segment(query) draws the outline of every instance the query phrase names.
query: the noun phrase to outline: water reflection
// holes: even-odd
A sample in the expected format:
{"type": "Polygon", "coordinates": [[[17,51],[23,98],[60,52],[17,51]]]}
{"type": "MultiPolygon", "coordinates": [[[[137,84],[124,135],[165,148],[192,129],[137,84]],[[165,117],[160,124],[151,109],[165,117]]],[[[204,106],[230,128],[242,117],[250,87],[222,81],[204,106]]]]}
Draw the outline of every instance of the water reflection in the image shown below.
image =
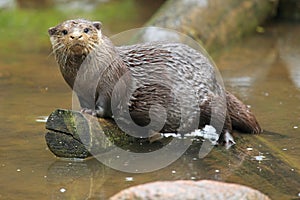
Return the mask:
{"type": "MultiPolygon", "coordinates": [[[[296,34],[300,32],[298,31],[287,32],[281,31],[280,36],[280,38],[278,42],[278,46],[280,57],[285,63],[289,72],[290,76],[290,77],[297,88],[300,89],[300,56],[299,58],[300,52],[300,43],[299,36],[296,34]]],[[[294,28],[298,29],[297,27],[294,28]]]]}
{"type": "Polygon", "coordinates": [[[221,56],[216,59],[217,66],[218,66],[222,74],[224,82],[229,91],[233,91],[237,92],[239,97],[245,100],[249,99],[253,93],[254,89],[259,87],[265,80],[275,60],[278,55],[277,50],[275,46],[273,38],[267,39],[258,35],[256,37],[251,39],[247,39],[234,47],[225,51],[221,56]],[[265,45],[257,45],[257,43],[262,43],[265,45]]]}
{"type": "Polygon", "coordinates": [[[208,156],[203,160],[197,158],[197,153],[199,149],[199,143],[194,143],[185,154],[178,160],[167,167],[151,173],[133,174],[117,171],[103,165],[95,159],[78,162],[70,161],[56,161],[49,166],[47,176],[47,181],[53,197],[58,197],[68,199],[73,196],[84,198],[107,199],[117,191],[139,184],[149,182],[160,180],[176,180],[180,179],[191,180],[195,180],[208,179],[224,181],[237,180],[260,190],[264,188],[263,183],[267,183],[271,182],[274,184],[263,191],[281,198],[286,197],[290,194],[296,194],[300,183],[296,181],[300,176],[288,165],[278,161],[268,147],[260,148],[263,143],[259,142],[252,147],[251,151],[244,147],[244,143],[251,143],[252,141],[244,138],[239,140],[243,147],[234,149],[228,151],[223,148],[217,148],[208,156]],[[280,183],[277,182],[280,177],[280,183]],[[276,175],[273,174],[275,169],[276,175]],[[60,192],[62,188],[64,192],[60,192]]]}

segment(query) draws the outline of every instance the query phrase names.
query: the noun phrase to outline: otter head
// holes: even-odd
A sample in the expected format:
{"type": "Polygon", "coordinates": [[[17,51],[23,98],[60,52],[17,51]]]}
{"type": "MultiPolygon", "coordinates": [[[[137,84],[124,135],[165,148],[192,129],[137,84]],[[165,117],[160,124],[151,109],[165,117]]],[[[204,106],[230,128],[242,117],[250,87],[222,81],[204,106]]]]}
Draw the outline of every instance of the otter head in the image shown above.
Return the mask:
{"type": "Polygon", "coordinates": [[[77,19],[75,20],[68,20],[54,27],[49,28],[48,32],[50,36],[50,40],[52,44],[53,50],[59,62],[62,57],[64,61],[67,56],[81,56],[86,57],[101,41],[102,34],[101,33],[101,22],[94,22],[82,19],[77,19]]]}

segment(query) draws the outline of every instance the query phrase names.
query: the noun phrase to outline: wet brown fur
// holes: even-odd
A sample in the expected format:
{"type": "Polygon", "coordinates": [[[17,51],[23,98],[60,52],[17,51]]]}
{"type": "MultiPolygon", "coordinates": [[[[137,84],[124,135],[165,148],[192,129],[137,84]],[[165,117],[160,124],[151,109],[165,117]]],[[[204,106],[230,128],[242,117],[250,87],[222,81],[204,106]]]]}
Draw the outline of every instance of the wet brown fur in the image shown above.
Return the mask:
{"type": "MultiPolygon", "coordinates": [[[[89,70],[100,78],[97,87],[96,100],[85,93],[80,91],[76,91],[82,107],[94,110],[101,110],[96,114],[101,117],[111,117],[110,103],[112,96],[112,91],[119,78],[129,70],[138,75],[148,69],[141,68],[141,66],[155,66],[154,64],[167,66],[170,68],[176,68],[175,71],[180,71],[177,65],[183,62],[182,57],[178,58],[172,54],[172,49],[180,51],[187,60],[191,60],[200,56],[203,61],[194,60],[193,65],[187,65],[188,71],[183,67],[182,72],[178,72],[178,81],[183,76],[188,79],[194,76],[188,73],[199,71],[200,79],[204,79],[199,86],[195,86],[195,90],[199,95],[199,104],[201,113],[199,127],[210,124],[212,113],[212,101],[219,98],[219,102],[224,102],[225,100],[221,98],[222,94],[222,88],[214,81],[214,72],[204,72],[195,68],[195,70],[191,69],[194,65],[208,62],[205,57],[199,55],[187,47],[176,44],[167,44],[155,43],[147,45],[139,45],[127,46],[115,48],[108,38],[101,34],[101,23],[79,19],[64,22],[55,27],[49,29],[49,32],[55,56],[63,76],[66,81],[73,90],[74,82],[81,64],[88,54],[97,49],[97,61],[98,65],[89,70]],[[74,42],[70,35],[75,28],[77,32],[81,30],[90,29],[87,33],[83,32],[80,40],[76,40],[77,46],[74,47],[74,42]],[[110,63],[108,67],[104,69],[102,66],[108,63],[110,63]],[[96,103],[96,107],[90,107],[94,104],[96,103]],[[65,34],[65,30],[69,33],[65,34]],[[185,54],[185,51],[190,51],[185,54]]],[[[174,96],[170,90],[159,85],[144,83],[140,83],[142,87],[136,90],[130,100],[129,108],[131,116],[136,123],[143,126],[148,124],[150,120],[148,112],[151,106],[158,103],[168,110],[168,120],[161,132],[176,132],[180,121],[180,113],[176,107],[185,106],[174,100],[174,96]]],[[[222,119],[226,119],[222,128],[222,134],[226,131],[230,132],[234,129],[247,133],[259,133],[262,131],[255,117],[243,103],[227,91],[224,92],[226,100],[227,110],[225,113],[217,110],[217,123],[222,123],[222,119]]],[[[213,67],[206,66],[206,69],[212,70],[213,67]]],[[[188,103],[188,94],[184,102],[188,103]]],[[[160,120],[160,115],[154,117],[160,120]]],[[[124,86],[129,85],[125,80],[124,86]]],[[[120,94],[124,90],[120,87],[120,94]]],[[[189,88],[184,88],[184,90],[189,90],[189,88]]]]}

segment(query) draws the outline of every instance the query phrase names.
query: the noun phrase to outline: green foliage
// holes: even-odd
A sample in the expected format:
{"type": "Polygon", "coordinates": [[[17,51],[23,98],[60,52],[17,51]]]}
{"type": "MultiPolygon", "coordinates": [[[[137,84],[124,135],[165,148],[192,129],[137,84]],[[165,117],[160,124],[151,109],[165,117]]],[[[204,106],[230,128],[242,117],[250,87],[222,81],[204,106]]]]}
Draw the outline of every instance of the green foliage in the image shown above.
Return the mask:
{"type": "MultiPolygon", "coordinates": [[[[138,16],[133,14],[136,8],[133,0],[126,0],[122,1],[112,1],[108,3],[100,4],[97,8],[92,11],[76,10],[61,10],[55,7],[42,9],[23,9],[17,8],[13,10],[0,10],[0,41],[2,46],[14,49],[18,48],[25,51],[31,50],[34,51],[49,45],[49,39],[47,31],[49,27],[54,26],[67,19],[78,18],[83,18],[102,21],[106,28],[111,26],[111,32],[117,32],[125,29],[127,24],[123,22],[131,21],[131,27],[136,23],[138,16]]],[[[0,52],[6,52],[3,48],[0,52]]],[[[130,26],[126,28],[130,28],[130,26]]]]}

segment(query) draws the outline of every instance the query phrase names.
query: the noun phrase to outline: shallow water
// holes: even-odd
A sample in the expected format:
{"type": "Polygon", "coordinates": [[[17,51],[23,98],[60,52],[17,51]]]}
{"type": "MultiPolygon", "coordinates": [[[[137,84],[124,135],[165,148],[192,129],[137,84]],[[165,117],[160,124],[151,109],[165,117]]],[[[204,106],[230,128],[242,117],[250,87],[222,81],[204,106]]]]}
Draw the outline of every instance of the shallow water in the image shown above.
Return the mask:
{"type": "MultiPolygon", "coordinates": [[[[300,168],[299,152],[300,108],[299,100],[300,96],[300,40],[296,38],[300,33],[300,24],[273,23],[265,27],[265,33],[257,33],[241,42],[225,49],[218,55],[214,59],[222,75],[226,87],[246,103],[250,105],[264,129],[273,133],[267,133],[257,136],[246,135],[240,136],[235,134],[237,145],[227,151],[223,148],[214,148],[212,152],[202,160],[197,158],[197,147],[191,148],[188,153],[169,166],[154,172],[142,174],[133,174],[116,171],[105,166],[93,159],[79,162],[62,160],[58,159],[48,150],[44,137],[46,132],[44,123],[35,121],[41,116],[47,116],[57,108],[71,108],[72,99],[71,92],[62,78],[53,57],[50,53],[50,43],[39,44],[34,42],[31,35],[23,35],[22,40],[13,42],[2,42],[0,58],[0,139],[1,143],[0,148],[0,199],[105,199],[127,187],[152,181],[163,180],[192,179],[192,180],[211,179],[244,184],[260,190],[274,199],[296,199],[300,192],[299,172],[300,168]],[[265,156],[265,160],[259,160],[254,156],[265,156]]],[[[114,24],[107,24],[106,28],[110,34],[124,30],[122,25],[117,29],[114,24]]],[[[137,20],[128,27],[141,26],[146,19],[137,20]]],[[[8,30],[1,30],[0,35],[5,34],[8,30]]],[[[44,33],[45,41],[48,36],[44,33]]]]}

